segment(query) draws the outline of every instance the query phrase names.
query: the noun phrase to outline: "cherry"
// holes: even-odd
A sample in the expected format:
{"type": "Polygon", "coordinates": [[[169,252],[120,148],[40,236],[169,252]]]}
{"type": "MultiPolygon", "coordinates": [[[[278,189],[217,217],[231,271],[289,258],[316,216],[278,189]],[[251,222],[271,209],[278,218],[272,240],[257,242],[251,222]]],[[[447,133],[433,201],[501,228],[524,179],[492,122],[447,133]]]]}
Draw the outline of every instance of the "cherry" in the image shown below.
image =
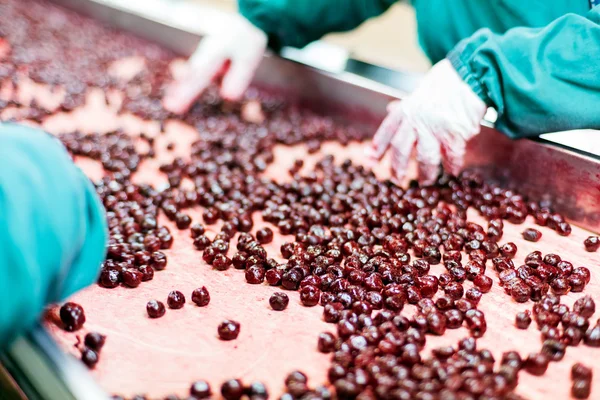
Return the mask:
{"type": "Polygon", "coordinates": [[[198,288],[193,291],[192,294],[191,298],[193,302],[197,305],[201,307],[207,306],[210,302],[210,295],[206,287],[202,286],[201,288],[198,288]]]}
{"type": "Polygon", "coordinates": [[[165,313],[165,307],[163,303],[159,301],[155,300],[152,300],[147,303],[146,308],[147,312],[151,319],[152,318],[158,318],[162,317],[165,313]]]}
{"type": "Polygon", "coordinates": [[[218,327],[218,334],[220,339],[227,341],[233,340],[237,338],[240,332],[240,326],[239,322],[232,320],[224,320],[218,327]]]}
{"type": "Polygon", "coordinates": [[[71,332],[79,330],[82,327],[86,320],[84,310],[79,304],[72,302],[66,302],[60,309],[59,315],[62,322],[65,330],[71,332]]]}

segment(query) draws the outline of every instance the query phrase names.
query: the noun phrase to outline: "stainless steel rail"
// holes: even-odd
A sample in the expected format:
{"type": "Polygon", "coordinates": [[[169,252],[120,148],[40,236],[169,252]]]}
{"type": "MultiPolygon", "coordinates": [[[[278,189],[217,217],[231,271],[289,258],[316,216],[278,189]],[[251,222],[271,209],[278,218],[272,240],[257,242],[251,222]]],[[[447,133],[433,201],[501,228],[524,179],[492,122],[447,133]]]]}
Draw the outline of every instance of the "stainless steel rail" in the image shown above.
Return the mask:
{"type": "MultiPolygon", "coordinates": [[[[393,88],[357,74],[343,71],[336,73],[324,71],[299,62],[268,54],[261,63],[254,78],[253,85],[291,97],[308,107],[329,115],[352,116],[352,121],[376,127],[383,117],[387,103],[391,100],[400,98],[414,87],[416,78],[411,75],[399,75],[395,85],[404,89],[393,88]]],[[[195,49],[204,33],[210,33],[214,28],[202,30],[195,23],[194,13],[209,12],[212,18],[226,18],[224,14],[214,10],[197,9],[185,3],[173,4],[165,0],[146,0],[142,2],[135,0],[122,1],[112,0],[50,0],[53,2],[98,20],[109,26],[118,28],[132,33],[142,38],[159,44],[182,56],[189,56],[195,49]]]]}
{"type": "Polygon", "coordinates": [[[108,400],[108,396],[98,385],[83,365],[71,356],[64,353],[41,325],[37,325],[27,336],[18,339],[4,352],[0,354],[0,399],[21,400],[76,400],[80,399],[93,400],[108,400]]]}
{"type": "Polygon", "coordinates": [[[482,133],[469,143],[467,151],[466,167],[476,169],[489,178],[493,178],[506,185],[517,189],[522,193],[536,199],[549,201],[557,211],[562,213],[573,223],[594,232],[600,232],[600,159],[597,155],[566,147],[543,138],[535,139],[510,140],[504,135],[489,127],[482,127],[482,133]]]}

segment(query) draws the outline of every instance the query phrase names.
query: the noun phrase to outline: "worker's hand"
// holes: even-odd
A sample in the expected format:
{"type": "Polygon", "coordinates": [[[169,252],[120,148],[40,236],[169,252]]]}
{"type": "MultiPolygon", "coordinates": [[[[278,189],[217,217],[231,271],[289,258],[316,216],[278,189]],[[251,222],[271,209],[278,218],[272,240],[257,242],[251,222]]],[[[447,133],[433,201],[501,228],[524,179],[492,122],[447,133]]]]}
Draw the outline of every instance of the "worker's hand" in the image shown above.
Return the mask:
{"type": "Polygon", "coordinates": [[[239,100],[249,85],[266,49],[267,43],[267,37],[265,33],[253,25],[240,15],[232,15],[230,20],[223,24],[223,30],[206,37],[202,40],[194,54],[188,59],[187,70],[182,78],[173,83],[167,92],[164,101],[164,107],[169,111],[180,114],[188,110],[216,76],[222,73],[224,74],[221,88],[221,95],[224,99],[233,100],[239,100]]]}
{"type": "Polygon", "coordinates": [[[97,278],[101,263],[104,259],[107,236],[106,216],[92,183],[73,163],[65,149],[58,140],[39,130],[13,124],[0,124],[0,348],[16,335],[23,332],[32,326],[48,303],[61,301],[76,291],[94,282],[97,278]]]}
{"type": "Polygon", "coordinates": [[[403,180],[411,154],[416,143],[419,181],[423,184],[430,184],[434,182],[439,172],[439,166],[441,161],[447,173],[457,175],[462,167],[467,141],[480,132],[480,122],[486,111],[486,105],[461,78],[448,60],[443,60],[433,67],[416,90],[404,100],[390,103],[387,116],[375,134],[369,156],[374,160],[380,160],[388,148],[391,147],[392,173],[395,179],[403,180]]]}

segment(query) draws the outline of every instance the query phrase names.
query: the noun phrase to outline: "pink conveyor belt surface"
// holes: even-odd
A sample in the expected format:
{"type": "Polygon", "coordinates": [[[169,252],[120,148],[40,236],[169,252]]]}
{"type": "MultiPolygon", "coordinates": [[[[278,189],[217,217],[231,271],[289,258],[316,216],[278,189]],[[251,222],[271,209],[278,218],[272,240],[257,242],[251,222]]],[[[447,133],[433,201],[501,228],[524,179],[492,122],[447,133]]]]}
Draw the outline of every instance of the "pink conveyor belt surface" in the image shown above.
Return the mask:
{"type": "MultiPolygon", "coordinates": [[[[156,273],[154,279],[135,289],[120,287],[109,290],[94,285],[71,297],[84,307],[88,319],[81,331],[67,333],[53,323],[57,310],[50,311],[47,327],[65,350],[78,357],[74,344],[89,331],[96,331],[108,336],[100,361],[91,373],[108,393],[126,395],[145,394],[150,398],[161,398],[168,394],[187,395],[191,383],[197,379],[208,379],[215,393],[226,378],[240,378],[247,382],[258,379],[266,384],[272,397],[282,394],[284,378],[289,372],[298,369],[306,373],[312,386],[327,382],[326,375],[330,356],[317,352],[317,336],[322,331],[335,331],[335,326],[323,322],[321,306],[309,308],[301,306],[297,292],[289,292],[290,304],[284,312],[273,311],[268,304],[269,295],[281,288],[246,284],[243,272],[232,268],[224,272],[216,271],[202,261],[201,252],[194,250],[188,230],[180,231],[163,216],[161,221],[170,228],[174,237],[173,248],[165,251],[169,258],[167,269],[156,273]],[[144,310],[148,300],[157,299],[166,303],[167,294],[172,290],[182,291],[188,300],[181,310],[169,310],[161,319],[150,319],[144,310]],[[225,318],[241,322],[241,333],[236,341],[220,341],[217,336],[217,326],[225,318]],[[211,293],[211,303],[201,309],[191,302],[191,291],[205,285],[211,293]]],[[[132,134],[144,132],[157,137],[157,159],[144,162],[133,181],[152,183],[156,188],[167,182],[165,175],[158,171],[158,165],[177,156],[187,157],[189,144],[197,138],[194,129],[177,122],[167,123],[165,134],[159,134],[158,123],[142,121],[132,116],[117,115],[118,95],[107,106],[102,92],[91,92],[85,107],[70,114],[59,114],[45,121],[44,127],[55,134],[78,129],[87,132],[112,130],[121,126],[132,134]],[[166,151],[166,145],[172,141],[176,144],[173,151],[166,151]]],[[[582,242],[590,233],[575,226],[570,237],[561,237],[550,229],[537,227],[530,218],[523,225],[505,224],[503,242],[512,241],[519,247],[514,265],[520,265],[529,252],[539,249],[543,253],[558,253],[576,266],[587,266],[592,272],[591,281],[583,293],[572,293],[562,298],[569,305],[586,293],[600,301],[599,254],[585,252],[582,242]],[[527,226],[542,230],[543,238],[537,243],[525,242],[520,234],[527,226]]],[[[540,335],[534,323],[525,331],[514,327],[515,313],[531,307],[532,303],[518,304],[503,292],[492,269],[488,267],[487,275],[494,279],[493,291],[483,296],[479,308],[485,312],[488,328],[484,337],[478,340],[478,347],[490,349],[498,361],[503,351],[516,350],[524,355],[541,347],[540,335]]],[[[598,350],[582,345],[575,348],[569,348],[562,362],[551,363],[545,375],[537,377],[522,372],[517,392],[528,399],[570,399],[570,367],[576,361],[597,367],[598,350]]],[[[276,148],[276,160],[265,173],[279,182],[288,179],[287,171],[297,157],[304,159],[306,170],[325,153],[334,154],[337,161],[349,158],[358,163],[364,163],[363,153],[367,144],[354,144],[344,147],[334,143],[326,143],[319,154],[309,155],[304,146],[276,148]]],[[[427,349],[442,345],[455,345],[459,339],[468,336],[467,329],[448,330],[442,337],[427,336],[427,349]]],[[[90,160],[76,159],[78,163],[91,178],[96,179],[103,173],[100,165],[90,160]]],[[[276,234],[273,242],[265,246],[272,257],[280,258],[279,246],[292,238],[276,234]]],[[[52,101],[42,88],[25,85],[20,96],[38,96],[40,101],[52,101]]],[[[591,398],[600,398],[600,371],[595,371],[591,398]]],[[[376,169],[377,176],[386,178],[389,162],[384,160],[376,169]]],[[[194,221],[201,222],[201,207],[190,212],[194,221]]],[[[484,220],[473,212],[469,219],[482,225],[484,220]]],[[[209,227],[209,238],[219,231],[219,225],[209,227]]],[[[254,231],[264,225],[257,213],[254,231]]],[[[444,266],[432,266],[432,273],[442,273],[444,266]]],[[[412,314],[414,306],[406,306],[403,313],[412,314]]],[[[232,246],[230,258],[236,249],[232,246]]]]}

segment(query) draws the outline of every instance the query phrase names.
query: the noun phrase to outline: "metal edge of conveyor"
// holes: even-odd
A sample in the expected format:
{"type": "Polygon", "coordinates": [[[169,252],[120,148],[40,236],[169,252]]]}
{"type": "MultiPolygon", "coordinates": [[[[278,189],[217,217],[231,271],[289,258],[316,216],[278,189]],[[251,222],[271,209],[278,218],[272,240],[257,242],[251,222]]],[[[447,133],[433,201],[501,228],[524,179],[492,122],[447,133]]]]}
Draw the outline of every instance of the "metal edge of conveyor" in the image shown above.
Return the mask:
{"type": "Polygon", "coordinates": [[[77,400],[81,399],[92,400],[108,400],[109,396],[101,389],[83,365],[73,357],[63,352],[43,327],[39,323],[25,336],[16,339],[7,350],[0,354],[1,367],[0,372],[0,400],[77,400]]]}
{"type": "MultiPolygon", "coordinates": [[[[130,0],[126,2],[115,0],[48,0],[50,1],[100,21],[107,25],[128,31],[142,38],[159,44],[182,56],[190,56],[203,36],[211,34],[223,24],[218,21],[227,18],[227,13],[213,8],[182,2],[174,2],[167,0],[130,0]],[[214,23],[204,28],[198,26],[196,14],[209,14],[214,23]]],[[[420,75],[395,71],[349,58],[345,58],[341,68],[335,71],[318,68],[319,62],[307,52],[284,48],[284,55],[288,49],[288,57],[277,57],[278,60],[308,66],[324,74],[330,74],[332,79],[346,81],[344,83],[362,87],[398,98],[413,89],[420,75]]],[[[268,53],[264,59],[272,58],[272,54],[268,53]]],[[[207,20],[205,15],[202,20],[207,20]]]]}
{"type": "Polygon", "coordinates": [[[600,156],[561,145],[549,140],[540,138],[512,140],[491,127],[482,126],[482,133],[469,141],[465,158],[465,168],[481,172],[485,177],[493,179],[511,188],[518,189],[521,194],[546,202],[552,206],[554,210],[566,216],[573,224],[597,233],[600,232],[600,156]]]}
{"type": "Polygon", "coordinates": [[[23,400],[27,399],[25,394],[12,375],[6,368],[3,364],[6,362],[4,353],[0,352],[0,400],[23,400]]]}

